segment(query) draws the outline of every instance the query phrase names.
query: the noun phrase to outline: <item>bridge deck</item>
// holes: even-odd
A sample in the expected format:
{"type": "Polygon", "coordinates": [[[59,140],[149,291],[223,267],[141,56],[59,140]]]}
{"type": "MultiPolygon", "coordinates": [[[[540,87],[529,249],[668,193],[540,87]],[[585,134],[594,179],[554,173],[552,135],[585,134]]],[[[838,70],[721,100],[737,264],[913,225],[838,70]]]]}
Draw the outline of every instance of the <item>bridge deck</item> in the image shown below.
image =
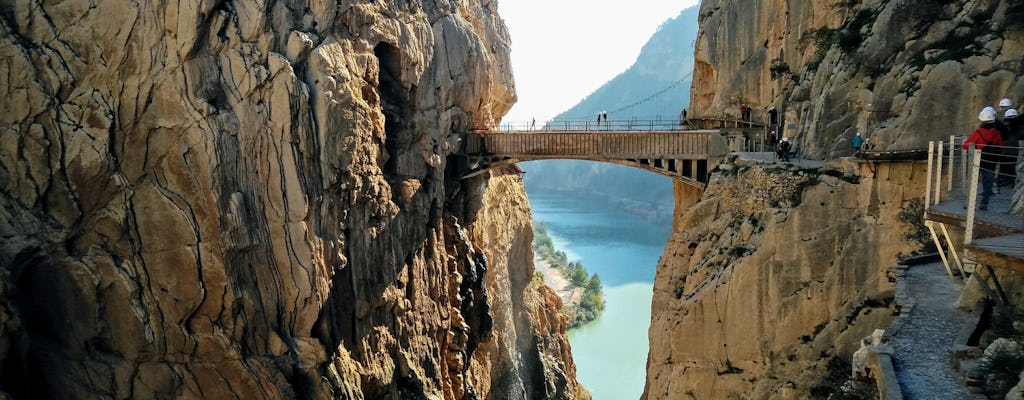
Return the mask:
{"type": "Polygon", "coordinates": [[[706,159],[713,153],[711,137],[719,131],[711,130],[638,132],[634,131],[586,131],[538,130],[532,131],[479,132],[468,137],[466,147],[466,154],[485,154],[491,156],[506,157],[524,160],[552,159],[621,160],[655,159],[698,160],[706,159]]]}

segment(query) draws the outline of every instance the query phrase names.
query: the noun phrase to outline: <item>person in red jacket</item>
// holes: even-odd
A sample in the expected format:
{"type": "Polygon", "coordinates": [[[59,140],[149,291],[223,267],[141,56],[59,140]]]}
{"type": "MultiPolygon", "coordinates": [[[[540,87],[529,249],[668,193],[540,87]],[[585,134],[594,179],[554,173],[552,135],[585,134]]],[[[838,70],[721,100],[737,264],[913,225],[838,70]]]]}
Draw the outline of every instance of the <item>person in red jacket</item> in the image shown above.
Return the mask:
{"type": "Polygon", "coordinates": [[[995,127],[996,113],[991,107],[987,107],[979,113],[980,126],[963,142],[963,149],[969,149],[970,144],[974,144],[975,148],[982,151],[981,162],[982,198],[979,207],[982,211],[987,210],[989,201],[993,191],[993,178],[995,169],[1000,157],[1001,150],[1003,143],[999,130],[995,127]]]}

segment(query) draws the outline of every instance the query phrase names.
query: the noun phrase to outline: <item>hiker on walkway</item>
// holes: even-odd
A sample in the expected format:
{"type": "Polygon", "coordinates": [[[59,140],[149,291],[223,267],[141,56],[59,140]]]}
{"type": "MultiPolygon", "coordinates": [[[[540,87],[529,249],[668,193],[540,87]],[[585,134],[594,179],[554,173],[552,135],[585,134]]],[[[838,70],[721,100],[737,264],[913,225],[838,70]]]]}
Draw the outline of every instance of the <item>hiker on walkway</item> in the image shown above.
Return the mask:
{"type": "Polygon", "coordinates": [[[680,116],[679,123],[681,129],[685,126],[687,125],[687,110],[684,108],[681,112],[680,116]]]}
{"type": "MultiPolygon", "coordinates": [[[[1001,119],[997,118],[994,122],[994,126],[1002,138],[1007,138],[1010,134],[1010,130],[1005,123],[1001,119]]],[[[993,193],[998,195],[1000,192],[1000,186],[998,183],[998,177],[1003,173],[1002,169],[1007,167],[1002,167],[1001,162],[996,162],[993,171],[995,175],[996,183],[993,193]]],[[[1012,107],[1012,102],[1008,99],[1004,99],[1000,101],[999,106],[1000,110],[1003,110],[1005,117],[1005,112],[1012,107]]],[[[983,110],[987,110],[991,112],[995,115],[997,111],[991,107],[987,107],[983,110]]],[[[1000,161],[1003,157],[996,156],[1000,161]]]]}
{"type": "Polygon", "coordinates": [[[532,118],[530,126],[530,129],[531,131],[535,129],[536,119],[534,118],[532,118]]]}
{"type": "Polygon", "coordinates": [[[768,136],[767,138],[767,142],[769,147],[769,151],[775,152],[778,139],[775,132],[771,131],[768,136]]]}
{"type": "Polygon", "coordinates": [[[999,110],[1003,112],[1004,114],[1004,119],[1005,117],[1005,112],[1013,108],[1012,102],[1009,98],[1005,98],[999,101],[999,110]]]}
{"type": "Polygon", "coordinates": [[[751,120],[752,111],[752,107],[748,106],[746,106],[746,110],[744,116],[744,120],[748,122],[752,121],[751,120]]]}
{"type": "Polygon", "coordinates": [[[741,120],[745,120],[746,115],[747,111],[747,108],[745,104],[742,104],[739,109],[739,119],[741,120]]]}
{"type": "Polygon", "coordinates": [[[855,156],[859,151],[860,151],[864,141],[863,138],[859,132],[858,131],[852,141],[852,151],[855,156]]]}
{"type": "Polygon", "coordinates": [[[979,113],[980,126],[964,141],[962,148],[968,150],[973,143],[976,149],[981,150],[981,160],[982,198],[978,210],[987,210],[990,197],[993,193],[993,177],[996,164],[1000,160],[999,149],[1003,144],[1001,134],[995,127],[996,113],[991,107],[987,107],[979,113]]]}
{"type": "Polygon", "coordinates": [[[600,126],[602,118],[602,113],[599,112],[597,115],[597,125],[600,126]]]}
{"type": "Polygon", "coordinates": [[[781,142],[779,143],[777,153],[777,157],[784,162],[790,162],[790,151],[792,147],[788,137],[783,137],[781,142]]]}
{"type": "Polygon", "coordinates": [[[1008,134],[1002,137],[1005,146],[1002,153],[1003,159],[1000,168],[1000,173],[996,181],[997,187],[1002,186],[1013,188],[1017,177],[1016,172],[1020,150],[1020,140],[1024,139],[1024,121],[1020,118],[1017,110],[1012,108],[1005,111],[1004,122],[1008,130],[1008,134]]]}

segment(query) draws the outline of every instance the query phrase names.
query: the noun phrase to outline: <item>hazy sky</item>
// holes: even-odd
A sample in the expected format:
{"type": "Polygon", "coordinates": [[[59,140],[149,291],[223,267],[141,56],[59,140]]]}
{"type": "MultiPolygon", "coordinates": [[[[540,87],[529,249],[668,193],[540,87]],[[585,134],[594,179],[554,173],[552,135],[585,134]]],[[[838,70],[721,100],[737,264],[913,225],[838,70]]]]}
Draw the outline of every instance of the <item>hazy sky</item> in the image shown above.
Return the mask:
{"type": "Polygon", "coordinates": [[[499,0],[499,12],[508,27],[512,42],[511,59],[518,97],[518,101],[505,118],[506,122],[527,121],[534,117],[539,121],[546,120],[571,107],[633,64],[642,47],[662,23],[676,16],[684,9],[697,4],[698,0],[499,0]]]}

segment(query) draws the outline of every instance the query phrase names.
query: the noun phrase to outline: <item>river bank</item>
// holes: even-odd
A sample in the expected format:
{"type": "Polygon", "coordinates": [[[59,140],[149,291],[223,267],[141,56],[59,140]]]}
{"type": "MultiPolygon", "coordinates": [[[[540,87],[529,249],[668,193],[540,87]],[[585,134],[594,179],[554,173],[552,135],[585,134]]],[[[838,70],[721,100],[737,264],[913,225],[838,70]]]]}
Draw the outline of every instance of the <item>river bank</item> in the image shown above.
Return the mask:
{"type": "Polygon", "coordinates": [[[575,285],[566,278],[561,270],[555,268],[547,261],[535,253],[534,259],[535,271],[541,273],[544,279],[544,283],[556,292],[561,299],[564,306],[574,305],[578,305],[582,297],[582,288],[575,285]]]}
{"type": "MultiPolygon", "coordinates": [[[[581,261],[589,271],[600,275],[606,306],[605,310],[592,322],[568,331],[578,378],[596,400],[638,399],[642,393],[645,383],[648,348],[647,330],[650,324],[654,271],[670,231],[669,223],[656,224],[603,203],[592,201],[586,196],[534,191],[527,187],[535,223],[544,222],[557,248],[566,253],[569,259],[581,261]]],[[[556,273],[547,272],[548,265],[536,260],[536,270],[544,274],[546,282],[562,296],[570,293],[557,277],[556,273]]]]}

